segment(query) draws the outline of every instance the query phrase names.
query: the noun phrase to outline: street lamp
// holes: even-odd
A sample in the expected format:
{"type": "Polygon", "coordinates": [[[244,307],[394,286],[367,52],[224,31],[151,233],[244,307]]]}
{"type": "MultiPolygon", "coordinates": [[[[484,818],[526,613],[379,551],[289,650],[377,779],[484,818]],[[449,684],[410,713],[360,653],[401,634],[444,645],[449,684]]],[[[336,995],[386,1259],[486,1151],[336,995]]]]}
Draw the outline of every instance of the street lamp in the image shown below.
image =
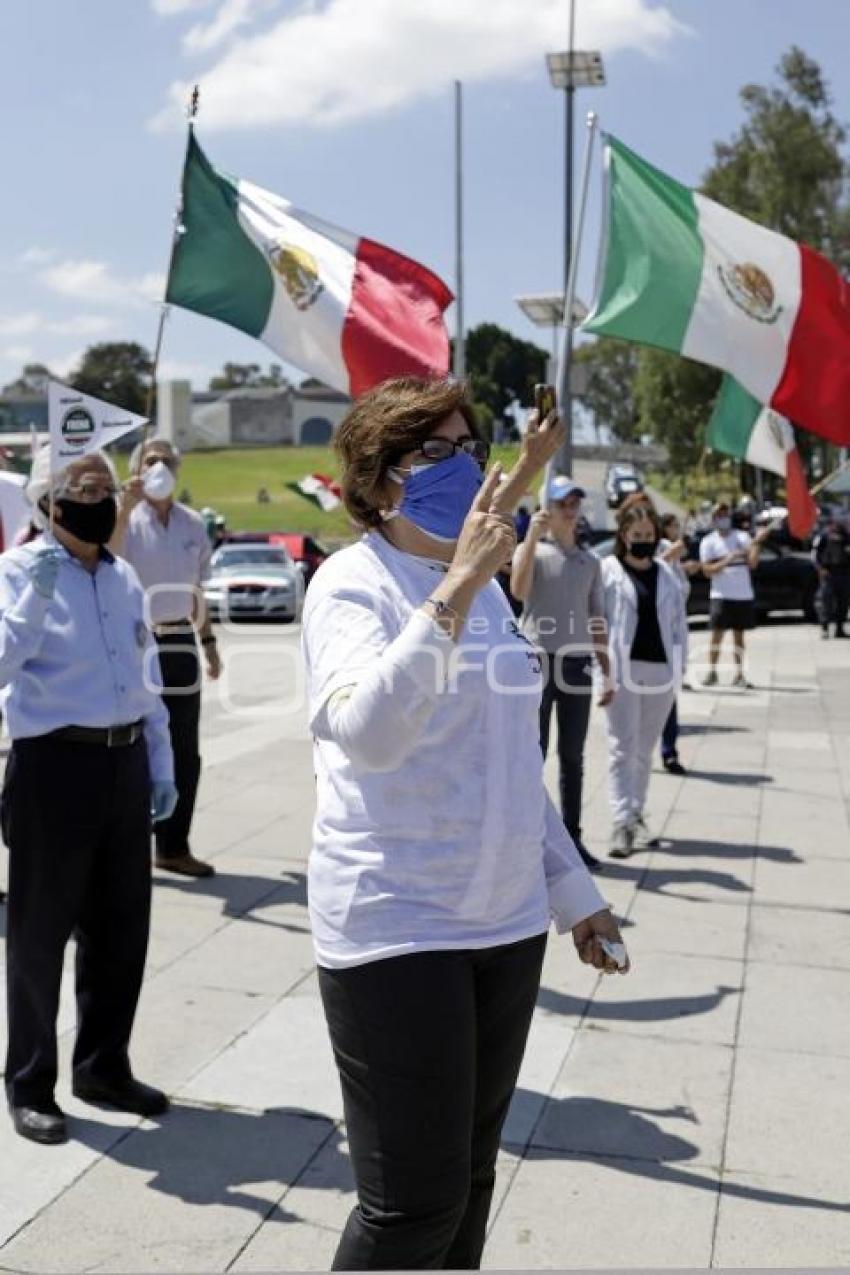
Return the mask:
{"type": "MultiPolygon", "coordinates": [[[[557,336],[563,322],[565,299],[564,292],[558,293],[535,294],[516,297],[515,300],[527,318],[535,325],[552,329],[552,355],[553,363],[557,356],[557,336]]],[[[581,323],[587,317],[588,307],[577,297],[573,300],[571,320],[574,325],[581,323]]]]}
{"type": "MultiPolygon", "coordinates": [[[[564,258],[563,271],[565,296],[568,290],[573,234],[573,126],[575,89],[586,87],[601,87],[606,83],[601,53],[595,50],[578,52],[574,47],[575,19],[575,0],[570,0],[569,19],[569,46],[567,51],[546,54],[546,59],[551,85],[565,93],[565,159],[564,258]]],[[[561,471],[570,475],[572,468],[572,405],[568,384],[564,399],[560,406],[567,426],[567,435],[556,462],[561,471]]],[[[571,361],[572,347],[572,328],[570,324],[566,344],[566,358],[571,361]]]]}

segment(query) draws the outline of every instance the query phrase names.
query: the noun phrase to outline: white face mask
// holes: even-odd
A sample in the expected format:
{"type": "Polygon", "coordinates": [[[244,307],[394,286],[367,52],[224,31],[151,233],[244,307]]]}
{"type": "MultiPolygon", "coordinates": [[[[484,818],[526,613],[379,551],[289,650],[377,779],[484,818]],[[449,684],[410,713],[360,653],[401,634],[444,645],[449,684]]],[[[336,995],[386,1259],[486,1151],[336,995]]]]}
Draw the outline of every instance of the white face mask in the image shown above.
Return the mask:
{"type": "Polygon", "coordinates": [[[175,475],[164,462],[158,461],[146,471],[143,481],[143,488],[146,495],[156,500],[166,499],[173,493],[176,483],[175,475]]]}

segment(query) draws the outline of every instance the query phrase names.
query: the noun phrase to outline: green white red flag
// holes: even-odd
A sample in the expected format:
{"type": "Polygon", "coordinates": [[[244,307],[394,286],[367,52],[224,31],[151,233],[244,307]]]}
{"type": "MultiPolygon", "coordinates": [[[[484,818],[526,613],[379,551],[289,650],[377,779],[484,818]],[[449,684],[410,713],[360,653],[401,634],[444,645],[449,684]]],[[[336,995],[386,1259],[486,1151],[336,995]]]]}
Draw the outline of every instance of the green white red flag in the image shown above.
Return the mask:
{"type": "Polygon", "coordinates": [[[818,514],[817,506],[810,493],[803,464],[797,447],[793,428],[788,420],[758,402],[728,374],[723,380],[708,427],[706,442],[711,449],[731,455],[782,477],[785,481],[789,523],[792,534],[801,539],[807,538],[814,527],[818,514]]]}
{"type": "Polygon", "coordinates": [[[596,301],[582,330],[664,348],[729,372],[755,399],[801,427],[843,446],[850,444],[850,287],[830,262],[812,249],[744,218],[667,176],[610,136],[605,149],[608,180],[608,223],[596,301]]]}
{"type": "Polygon", "coordinates": [[[387,378],[404,375],[445,375],[449,368],[449,341],[442,314],[454,297],[445,284],[425,267],[388,247],[325,222],[253,183],[227,176],[213,168],[191,131],[182,180],[181,232],[177,238],[166,291],[166,302],[215,318],[263,341],[283,359],[340,391],[356,396],[387,378]]]}
{"type": "Polygon", "coordinates": [[[320,508],[324,512],[331,512],[341,504],[341,494],[339,485],[336,481],[325,475],[317,473],[312,473],[300,480],[287,483],[285,487],[303,497],[320,508]]]}

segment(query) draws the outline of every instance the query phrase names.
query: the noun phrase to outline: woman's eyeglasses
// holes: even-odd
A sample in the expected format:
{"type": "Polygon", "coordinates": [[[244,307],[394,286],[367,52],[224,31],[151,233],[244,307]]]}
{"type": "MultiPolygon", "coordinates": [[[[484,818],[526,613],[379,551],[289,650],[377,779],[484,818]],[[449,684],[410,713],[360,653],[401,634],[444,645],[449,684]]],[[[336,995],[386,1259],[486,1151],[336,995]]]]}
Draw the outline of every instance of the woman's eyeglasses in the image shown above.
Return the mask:
{"type": "Polygon", "coordinates": [[[440,462],[451,458],[459,451],[466,453],[482,466],[486,465],[490,454],[490,444],[480,439],[466,438],[456,442],[442,437],[435,437],[424,440],[420,445],[417,451],[427,460],[433,462],[440,462]]]}

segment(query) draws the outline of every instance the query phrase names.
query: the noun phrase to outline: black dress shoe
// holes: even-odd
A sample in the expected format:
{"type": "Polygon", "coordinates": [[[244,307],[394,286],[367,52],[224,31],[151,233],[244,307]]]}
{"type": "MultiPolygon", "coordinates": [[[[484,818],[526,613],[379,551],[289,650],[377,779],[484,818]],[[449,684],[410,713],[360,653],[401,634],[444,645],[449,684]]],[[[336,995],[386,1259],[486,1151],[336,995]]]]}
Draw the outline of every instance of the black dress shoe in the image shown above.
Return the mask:
{"type": "Polygon", "coordinates": [[[10,1111],[16,1132],[21,1136],[35,1142],[46,1145],[53,1145],[67,1142],[67,1129],[64,1115],[57,1105],[53,1104],[39,1108],[24,1106],[11,1106],[10,1111]]]}
{"type": "Polygon", "coordinates": [[[666,757],[662,758],[662,763],[664,768],[668,773],[679,776],[684,776],[688,772],[676,756],[673,757],[666,757]]]}
{"type": "Polygon", "coordinates": [[[85,1102],[107,1105],[117,1109],[145,1116],[163,1115],[169,1108],[169,1101],[166,1095],[160,1090],[132,1078],[123,1081],[109,1082],[87,1079],[74,1080],[72,1090],[74,1095],[85,1102]]]}

